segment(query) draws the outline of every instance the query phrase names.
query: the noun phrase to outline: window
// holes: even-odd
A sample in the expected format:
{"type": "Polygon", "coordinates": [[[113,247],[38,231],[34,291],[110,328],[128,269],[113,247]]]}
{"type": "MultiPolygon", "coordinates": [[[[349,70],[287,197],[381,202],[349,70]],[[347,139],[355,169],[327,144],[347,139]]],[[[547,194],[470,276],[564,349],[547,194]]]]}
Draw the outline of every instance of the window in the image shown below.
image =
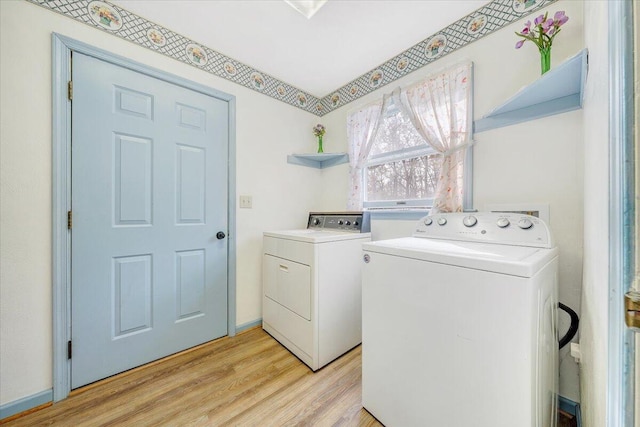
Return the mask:
{"type": "Polygon", "coordinates": [[[418,133],[407,115],[390,100],[383,114],[367,160],[362,171],[363,205],[368,208],[377,207],[410,206],[430,206],[433,200],[442,157],[437,154],[424,140],[418,133]]]}
{"type": "Polygon", "coordinates": [[[407,206],[428,207],[431,213],[442,212],[459,212],[472,206],[471,170],[472,164],[472,64],[468,62],[443,70],[405,88],[396,88],[393,92],[349,115],[347,119],[347,135],[349,142],[349,188],[348,209],[357,210],[368,208],[407,206]]]}

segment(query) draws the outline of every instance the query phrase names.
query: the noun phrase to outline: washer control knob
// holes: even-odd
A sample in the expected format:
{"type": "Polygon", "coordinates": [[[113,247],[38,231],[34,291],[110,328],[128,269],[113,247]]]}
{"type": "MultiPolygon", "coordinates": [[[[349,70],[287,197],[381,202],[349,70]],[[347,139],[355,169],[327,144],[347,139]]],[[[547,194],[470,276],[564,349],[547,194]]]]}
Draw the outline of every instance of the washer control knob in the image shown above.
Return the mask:
{"type": "Polygon", "coordinates": [[[467,227],[472,227],[476,225],[477,223],[477,218],[473,216],[468,216],[463,219],[463,224],[467,227]]]}
{"type": "Polygon", "coordinates": [[[430,217],[426,217],[424,220],[424,225],[426,226],[430,226],[433,222],[432,218],[430,217]]]}
{"type": "Polygon", "coordinates": [[[354,221],[353,225],[357,227],[359,224],[360,223],[356,220],[357,221],[354,221]]]}
{"type": "Polygon", "coordinates": [[[510,221],[506,218],[499,218],[497,221],[497,223],[498,227],[503,228],[505,228],[509,226],[510,225],[510,221]]]}
{"type": "Polygon", "coordinates": [[[344,223],[344,221],[343,220],[339,220],[338,223],[339,225],[343,225],[344,223]]]}
{"type": "Polygon", "coordinates": [[[312,224],[317,226],[318,225],[320,224],[320,219],[316,218],[315,217],[312,221],[312,224]]]}
{"type": "Polygon", "coordinates": [[[447,219],[443,217],[439,217],[437,221],[438,225],[443,226],[447,223],[447,219]]]}
{"type": "Polygon", "coordinates": [[[527,218],[523,218],[519,220],[517,224],[521,229],[530,229],[533,225],[532,221],[527,218]]]}
{"type": "Polygon", "coordinates": [[[348,219],[345,224],[348,226],[352,225],[351,224],[351,223],[348,219]]]}

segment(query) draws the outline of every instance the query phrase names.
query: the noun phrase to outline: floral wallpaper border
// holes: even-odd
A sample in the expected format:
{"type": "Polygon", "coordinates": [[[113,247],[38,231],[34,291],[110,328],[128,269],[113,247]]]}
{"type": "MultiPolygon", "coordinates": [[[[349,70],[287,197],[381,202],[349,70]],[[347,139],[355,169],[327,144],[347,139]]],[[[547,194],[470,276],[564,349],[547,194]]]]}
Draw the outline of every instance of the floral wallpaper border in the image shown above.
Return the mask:
{"type": "Polygon", "coordinates": [[[510,24],[527,15],[558,0],[495,0],[453,23],[399,54],[320,99],[261,71],[134,14],[122,8],[104,1],[76,0],[26,0],[162,54],[248,88],[316,115],[322,116],[439,59],[450,53],[510,24]]]}

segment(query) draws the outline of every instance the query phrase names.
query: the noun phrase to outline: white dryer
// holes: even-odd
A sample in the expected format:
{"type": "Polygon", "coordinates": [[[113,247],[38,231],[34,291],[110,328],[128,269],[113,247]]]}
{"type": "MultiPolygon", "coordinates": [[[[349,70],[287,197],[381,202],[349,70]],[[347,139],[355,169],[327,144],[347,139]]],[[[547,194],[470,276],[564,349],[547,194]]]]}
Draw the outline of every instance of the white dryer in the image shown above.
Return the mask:
{"type": "Polygon", "coordinates": [[[363,406],[387,427],[436,426],[459,427],[556,427],[558,372],[558,343],[556,325],[558,253],[546,224],[538,218],[513,214],[477,213],[473,214],[442,214],[426,217],[419,221],[413,237],[367,243],[363,245],[363,341],[362,356],[363,406]]]}
{"type": "Polygon", "coordinates": [[[360,212],[338,212],[334,213],[310,213],[307,229],[264,232],[263,249],[263,329],[287,348],[314,371],[320,368],[361,343],[361,258],[362,244],[371,240],[368,216],[360,212]]]}

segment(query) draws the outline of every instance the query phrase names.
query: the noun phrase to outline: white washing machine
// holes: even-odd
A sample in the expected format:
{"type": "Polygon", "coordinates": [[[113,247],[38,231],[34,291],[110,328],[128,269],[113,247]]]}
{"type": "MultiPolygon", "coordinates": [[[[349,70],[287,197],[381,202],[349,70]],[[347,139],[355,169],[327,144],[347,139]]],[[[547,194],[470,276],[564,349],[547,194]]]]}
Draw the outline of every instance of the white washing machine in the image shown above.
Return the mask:
{"type": "Polygon", "coordinates": [[[419,221],[413,237],[367,243],[363,245],[363,337],[362,358],[363,406],[387,427],[435,426],[462,427],[556,427],[558,372],[558,343],[556,325],[558,252],[546,223],[534,217],[514,214],[476,213],[470,214],[440,214],[426,217],[419,221]]]}
{"type": "Polygon", "coordinates": [[[360,212],[340,212],[336,213],[309,213],[308,229],[264,232],[263,261],[263,329],[287,348],[314,371],[322,367],[361,343],[361,262],[362,244],[371,240],[368,216],[360,212]]]}

